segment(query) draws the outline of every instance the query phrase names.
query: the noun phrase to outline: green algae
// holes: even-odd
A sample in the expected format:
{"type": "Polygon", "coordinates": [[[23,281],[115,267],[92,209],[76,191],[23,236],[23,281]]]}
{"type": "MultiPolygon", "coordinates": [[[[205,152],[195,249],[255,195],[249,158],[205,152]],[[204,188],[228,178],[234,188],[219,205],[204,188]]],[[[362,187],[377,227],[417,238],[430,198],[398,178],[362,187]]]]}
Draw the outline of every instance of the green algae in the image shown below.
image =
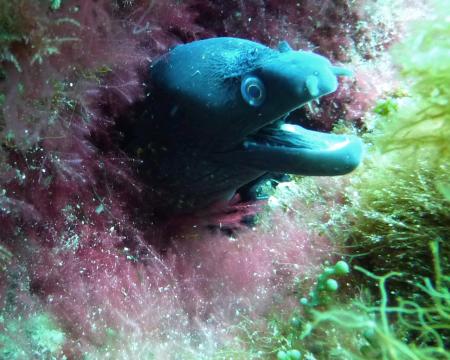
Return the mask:
{"type": "Polygon", "coordinates": [[[9,318],[5,315],[0,315],[0,325],[3,329],[0,333],[0,359],[9,359],[13,360],[18,359],[62,359],[66,358],[60,353],[66,340],[65,334],[58,326],[54,320],[49,314],[43,312],[41,313],[36,313],[26,318],[21,316],[14,318],[9,318]]]}
{"type": "Polygon", "coordinates": [[[410,38],[393,53],[401,67],[405,82],[409,84],[406,97],[391,96],[377,105],[373,131],[365,136],[371,146],[364,166],[353,179],[352,189],[357,195],[350,198],[354,215],[347,236],[355,254],[367,254],[374,269],[386,272],[401,269],[412,277],[419,276],[431,277],[433,273],[432,259],[428,250],[429,241],[436,240],[440,242],[445,274],[449,271],[450,242],[449,235],[450,213],[446,191],[450,184],[450,87],[450,56],[448,49],[450,42],[450,22],[442,14],[416,27],[410,38]]]}
{"type": "Polygon", "coordinates": [[[440,8],[435,17],[418,25],[407,40],[394,51],[394,57],[401,68],[407,87],[406,93],[396,92],[375,107],[374,130],[365,136],[370,148],[364,167],[352,178],[352,183],[347,189],[347,195],[350,205],[346,208],[348,215],[346,222],[337,227],[349,253],[365,266],[356,268],[372,280],[365,284],[380,291],[379,298],[364,302],[357,302],[360,313],[341,309],[325,312],[315,312],[316,322],[330,321],[342,328],[372,328],[373,336],[360,354],[347,351],[346,358],[401,359],[450,359],[448,346],[450,333],[448,324],[450,310],[449,283],[450,231],[450,213],[446,191],[449,185],[450,173],[450,87],[450,54],[448,50],[450,43],[450,23],[444,14],[449,13],[440,8]]]}
{"type": "Polygon", "coordinates": [[[337,241],[345,245],[349,255],[365,267],[355,267],[366,276],[360,279],[362,288],[370,289],[369,296],[323,312],[315,311],[313,329],[331,323],[340,331],[347,329],[335,343],[341,359],[449,359],[450,315],[449,273],[450,241],[450,214],[447,191],[450,177],[450,101],[450,55],[449,51],[450,23],[442,8],[434,18],[417,25],[409,38],[394,51],[394,57],[401,68],[406,91],[396,91],[375,107],[371,132],[365,136],[369,149],[364,166],[353,176],[345,194],[348,203],[341,210],[345,215],[332,224],[336,229],[328,231],[336,236],[337,241]],[[346,338],[359,339],[360,346],[356,350],[342,346],[346,338]],[[379,296],[374,295],[379,290],[379,296]]]}
{"type": "Polygon", "coordinates": [[[397,297],[392,301],[394,296],[388,292],[387,282],[394,278],[403,278],[405,274],[400,272],[390,272],[383,275],[377,275],[361,267],[354,267],[376,283],[379,290],[379,298],[370,302],[356,300],[347,308],[339,307],[323,312],[315,311],[313,329],[322,326],[336,326],[341,332],[341,337],[348,336],[361,339],[358,353],[341,347],[340,352],[343,359],[374,359],[391,360],[414,359],[418,360],[437,359],[450,359],[450,354],[446,347],[449,341],[450,329],[448,322],[450,318],[450,277],[443,274],[441,264],[438,242],[434,241],[429,244],[433,259],[433,263],[435,271],[434,278],[423,278],[413,284],[416,290],[409,298],[397,297]]]}

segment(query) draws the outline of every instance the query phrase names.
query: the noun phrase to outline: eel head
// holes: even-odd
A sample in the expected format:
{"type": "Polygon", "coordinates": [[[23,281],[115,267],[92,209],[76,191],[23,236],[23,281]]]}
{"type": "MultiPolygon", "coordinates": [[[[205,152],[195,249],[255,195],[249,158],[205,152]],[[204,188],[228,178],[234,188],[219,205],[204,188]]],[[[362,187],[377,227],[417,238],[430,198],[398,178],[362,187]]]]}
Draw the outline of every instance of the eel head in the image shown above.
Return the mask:
{"type": "Polygon", "coordinates": [[[232,150],[218,155],[254,169],[301,175],[333,176],[349,173],[359,165],[363,152],[363,143],[357,136],[338,135],[308,130],[300,126],[284,122],[290,112],[335,91],[338,86],[337,78],[341,76],[352,76],[351,71],[331,64],[325,57],[309,52],[292,50],[284,41],[280,46],[278,55],[268,59],[262,65],[241,77],[241,94],[244,105],[253,116],[243,115],[247,118],[258,119],[245,125],[239,132],[244,135],[232,150]]]}
{"type": "Polygon", "coordinates": [[[156,61],[150,69],[154,94],[159,96],[157,104],[165,103],[169,104],[165,121],[157,124],[176,161],[184,160],[187,165],[183,168],[184,177],[197,165],[191,172],[200,178],[205,174],[209,174],[220,164],[221,169],[232,169],[241,175],[231,187],[240,186],[264,173],[271,172],[305,175],[320,175],[329,176],[345,174],[356,168],[361,160],[363,149],[362,143],[357,137],[322,133],[305,129],[297,125],[286,123],[287,116],[293,111],[336,90],[338,86],[338,77],[352,75],[349,70],[333,65],[324,57],[308,51],[295,51],[284,41],[277,50],[249,40],[223,37],[196,41],[176,47],[156,61]],[[195,155],[195,160],[189,158],[195,155]]]}

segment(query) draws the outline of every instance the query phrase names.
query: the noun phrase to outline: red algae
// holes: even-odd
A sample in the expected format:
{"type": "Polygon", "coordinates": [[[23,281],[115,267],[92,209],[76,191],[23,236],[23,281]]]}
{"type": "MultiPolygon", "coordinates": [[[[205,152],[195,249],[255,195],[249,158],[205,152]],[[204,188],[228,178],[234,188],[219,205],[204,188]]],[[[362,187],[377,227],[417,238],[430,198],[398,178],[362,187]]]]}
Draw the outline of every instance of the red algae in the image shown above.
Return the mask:
{"type": "Polygon", "coordinates": [[[88,353],[94,358],[138,358],[153,355],[157,358],[177,358],[180,352],[208,357],[234,335],[228,330],[244,316],[258,318],[291,295],[293,278],[310,276],[333,251],[330,241],[309,230],[307,224],[276,210],[269,217],[270,226],[242,227],[239,223],[243,216],[258,212],[262,204],[233,203],[224,213],[198,215],[187,221],[175,218],[163,225],[154,217],[149,186],[136,175],[134,162],[120,147],[122,136],[118,122],[130,106],[146,96],[146,72],[153,59],[175,44],[213,36],[237,36],[257,40],[272,46],[285,39],[295,48],[314,50],[336,61],[355,63],[356,80],[323,102],[316,113],[298,112],[303,122],[320,129],[329,129],[338,118],[361,125],[364,114],[384,88],[381,84],[389,80],[393,71],[381,62],[381,54],[396,38],[396,25],[382,27],[357,6],[350,7],[346,2],[286,1],[232,1],[224,3],[195,0],[181,2],[103,1],[75,3],[67,1],[56,12],[41,3],[19,1],[13,14],[20,20],[19,37],[6,44],[15,61],[1,61],[6,78],[0,81],[0,92],[4,97],[0,121],[2,141],[0,153],[0,252],[0,267],[7,270],[0,274],[0,301],[11,317],[47,311],[55,316],[67,339],[61,351],[72,359],[88,353]],[[362,46],[367,32],[380,32],[385,39],[369,49],[362,46]],[[367,69],[361,59],[372,59],[373,67],[367,69]],[[361,19],[368,19],[365,29],[357,30],[361,19]],[[238,230],[227,233],[220,230],[222,226],[238,230]]]}

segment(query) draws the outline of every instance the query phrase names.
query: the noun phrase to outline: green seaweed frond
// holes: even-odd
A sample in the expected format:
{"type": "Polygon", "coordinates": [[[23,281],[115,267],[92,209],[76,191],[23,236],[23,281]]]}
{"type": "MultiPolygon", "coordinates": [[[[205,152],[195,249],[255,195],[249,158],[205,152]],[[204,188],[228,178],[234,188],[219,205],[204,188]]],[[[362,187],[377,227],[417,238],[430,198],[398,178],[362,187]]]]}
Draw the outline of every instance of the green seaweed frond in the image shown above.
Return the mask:
{"type": "Polygon", "coordinates": [[[342,227],[341,237],[348,240],[349,250],[355,254],[370,259],[371,269],[380,272],[402,271],[409,280],[422,276],[429,277],[433,273],[432,262],[428,249],[429,239],[438,239],[441,245],[445,273],[450,270],[450,210],[448,205],[450,182],[450,70],[450,23],[445,12],[440,9],[433,18],[416,25],[410,37],[394,51],[394,56],[402,70],[406,92],[392,95],[375,107],[375,125],[373,131],[365,136],[369,146],[365,162],[353,178],[348,192],[351,205],[348,209],[350,221],[342,227]]]}
{"type": "MultiPolygon", "coordinates": [[[[402,74],[408,81],[410,85],[408,91],[409,97],[404,99],[395,109],[387,114],[381,113],[387,117],[382,123],[382,135],[376,139],[378,147],[384,151],[390,151],[402,149],[415,150],[413,154],[419,158],[426,156],[432,156],[431,160],[438,161],[441,165],[450,159],[450,106],[450,54],[448,50],[450,46],[450,22],[447,17],[450,10],[450,4],[447,0],[436,4],[435,15],[421,23],[416,24],[409,37],[394,52],[394,57],[401,68],[402,74]]],[[[389,99],[384,104],[388,104],[393,101],[389,99]]]]}
{"type": "Polygon", "coordinates": [[[446,184],[450,176],[450,169],[445,166],[432,167],[429,162],[423,161],[416,162],[417,168],[406,168],[400,164],[395,165],[389,164],[383,169],[384,164],[379,162],[380,158],[369,160],[362,170],[358,178],[353,180],[353,187],[357,195],[352,197],[353,207],[349,209],[353,218],[351,227],[343,230],[349,238],[349,246],[354,254],[368,254],[373,265],[380,271],[394,271],[399,268],[413,276],[417,274],[428,276],[432,273],[431,259],[428,253],[428,239],[439,239],[443,242],[444,256],[447,260],[450,255],[449,233],[450,213],[448,206],[448,201],[443,195],[438,184],[446,184]]]}
{"type": "Polygon", "coordinates": [[[315,319],[313,323],[313,328],[324,326],[328,323],[335,324],[343,330],[352,332],[359,331],[363,339],[358,353],[353,352],[343,349],[343,354],[350,359],[410,360],[450,359],[450,354],[448,346],[450,339],[450,277],[443,274],[441,264],[441,255],[439,249],[439,242],[435,240],[429,244],[431,251],[434,267],[434,279],[428,278],[422,278],[413,284],[419,296],[406,299],[400,297],[394,298],[388,291],[387,281],[396,278],[402,279],[403,274],[398,272],[390,272],[381,276],[375,274],[357,265],[355,269],[361,272],[376,283],[380,293],[378,301],[369,303],[358,301],[354,302],[354,308],[350,310],[339,308],[323,311],[313,311],[315,319]]]}

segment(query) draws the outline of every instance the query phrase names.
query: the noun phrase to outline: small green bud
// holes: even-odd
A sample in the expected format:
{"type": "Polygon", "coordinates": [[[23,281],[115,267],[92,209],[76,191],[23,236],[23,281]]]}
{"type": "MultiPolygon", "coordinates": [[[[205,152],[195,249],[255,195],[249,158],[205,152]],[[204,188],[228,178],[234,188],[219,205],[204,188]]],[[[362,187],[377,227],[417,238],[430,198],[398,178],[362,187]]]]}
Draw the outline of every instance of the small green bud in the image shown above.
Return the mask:
{"type": "Polygon", "coordinates": [[[335,273],[338,275],[344,275],[349,274],[350,270],[350,268],[348,264],[344,261],[339,261],[334,265],[335,273]]]}
{"type": "Polygon", "coordinates": [[[328,279],[325,286],[327,291],[334,292],[338,290],[339,285],[337,281],[333,279],[328,279]]]}
{"type": "Polygon", "coordinates": [[[368,359],[376,359],[381,357],[380,351],[369,345],[363,345],[362,347],[361,345],[360,351],[363,356],[368,359]]]}
{"type": "Polygon", "coordinates": [[[300,299],[299,302],[301,305],[307,305],[308,303],[308,299],[304,297],[300,299]]]}
{"type": "Polygon", "coordinates": [[[285,351],[281,350],[277,352],[277,360],[288,360],[290,359],[288,355],[285,351]]]}
{"type": "Polygon", "coordinates": [[[360,351],[362,355],[367,356],[372,355],[373,351],[373,349],[368,345],[364,345],[360,347],[360,351]]]}
{"type": "Polygon", "coordinates": [[[296,328],[300,328],[302,324],[301,320],[297,317],[293,317],[290,322],[292,327],[296,328]]]}
{"type": "Polygon", "coordinates": [[[293,349],[288,351],[287,352],[288,358],[291,360],[300,360],[301,358],[301,352],[299,350],[293,349]]]}
{"type": "Polygon", "coordinates": [[[375,334],[375,329],[371,328],[367,328],[369,329],[364,330],[363,335],[366,340],[370,343],[373,343],[375,339],[376,333],[375,334]]]}

